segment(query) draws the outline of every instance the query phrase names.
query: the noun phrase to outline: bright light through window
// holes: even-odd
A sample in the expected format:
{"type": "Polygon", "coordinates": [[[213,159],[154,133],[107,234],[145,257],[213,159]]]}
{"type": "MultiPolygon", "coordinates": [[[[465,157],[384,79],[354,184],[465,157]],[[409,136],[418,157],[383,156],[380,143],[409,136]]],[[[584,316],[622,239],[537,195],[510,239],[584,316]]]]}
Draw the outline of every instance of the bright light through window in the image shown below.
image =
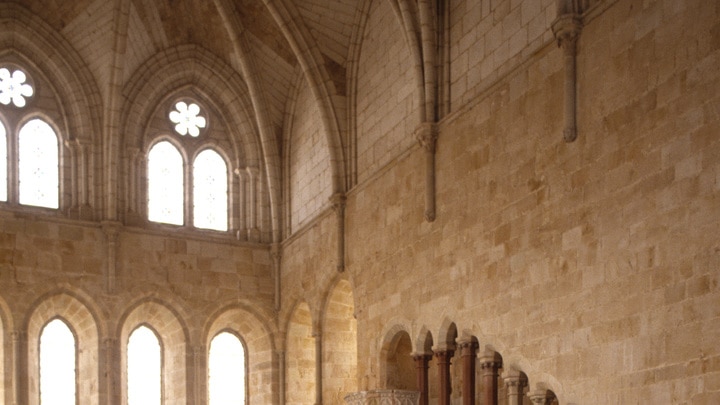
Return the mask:
{"type": "Polygon", "coordinates": [[[7,139],[5,127],[0,121],[0,201],[7,201],[7,139]]]}
{"type": "Polygon", "coordinates": [[[128,405],[161,405],[161,351],[159,341],[155,334],[148,327],[140,326],[130,335],[127,348],[128,405]]]}
{"type": "Polygon", "coordinates": [[[7,68],[0,68],[0,103],[8,106],[11,102],[17,107],[23,107],[27,104],[25,98],[29,98],[33,95],[34,91],[31,85],[25,82],[27,78],[25,73],[20,70],[16,70],[11,73],[7,68]]]}
{"type": "Polygon", "coordinates": [[[19,200],[20,204],[54,208],[58,208],[59,173],[58,166],[58,139],[56,133],[47,123],[40,119],[34,119],[27,122],[19,131],[19,200]]]}
{"type": "Polygon", "coordinates": [[[40,359],[40,405],[76,405],[76,399],[76,350],[75,339],[67,324],[56,318],[44,327],[40,337],[39,355],[40,359]]]}
{"type": "Polygon", "coordinates": [[[188,134],[193,137],[199,136],[201,128],[205,128],[206,124],[206,119],[200,115],[200,108],[197,104],[193,103],[188,104],[182,101],[175,104],[176,110],[170,112],[169,117],[170,121],[176,124],[175,131],[179,134],[184,136],[188,134]]]}
{"type": "Polygon", "coordinates": [[[219,154],[211,150],[205,150],[196,157],[193,168],[194,227],[224,231],[227,230],[227,171],[225,162],[219,154]]]}
{"type": "Polygon", "coordinates": [[[209,400],[210,405],[245,405],[245,355],[244,348],[237,336],[227,332],[223,332],[214,337],[210,345],[209,354],[209,400]]]}
{"type": "Polygon", "coordinates": [[[183,224],[183,213],[184,201],[183,160],[177,149],[167,141],[162,141],[153,146],[148,155],[148,217],[150,221],[179,225],[183,224]]]}

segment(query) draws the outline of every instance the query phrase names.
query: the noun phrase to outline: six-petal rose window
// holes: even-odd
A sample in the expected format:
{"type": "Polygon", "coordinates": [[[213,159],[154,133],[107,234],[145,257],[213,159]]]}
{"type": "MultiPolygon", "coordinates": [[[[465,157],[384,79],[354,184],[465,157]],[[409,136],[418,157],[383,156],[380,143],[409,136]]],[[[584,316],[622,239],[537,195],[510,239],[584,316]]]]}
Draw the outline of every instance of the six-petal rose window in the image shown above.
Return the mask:
{"type": "Polygon", "coordinates": [[[26,99],[32,96],[34,92],[33,88],[30,84],[26,83],[27,78],[25,73],[20,70],[16,70],[11,73],[9,69],[5,68],[0,68],[0,102],[4,105],[8,105],[12,102],[17,107],[24,107],[26,104],[26,99]]]}
{"type": "Polygon", "coordinates": [[[206,124],[206,119],[200,115],[200,108],[197,104],[180,101],[175,104],[175,110],[171,111],[169,115],[170,121],[175,124],[175,131],[179,134],[183,136],[188,134],[193,137],[197,137],[200,133],[200,129],[205,128],[206,124]]]}

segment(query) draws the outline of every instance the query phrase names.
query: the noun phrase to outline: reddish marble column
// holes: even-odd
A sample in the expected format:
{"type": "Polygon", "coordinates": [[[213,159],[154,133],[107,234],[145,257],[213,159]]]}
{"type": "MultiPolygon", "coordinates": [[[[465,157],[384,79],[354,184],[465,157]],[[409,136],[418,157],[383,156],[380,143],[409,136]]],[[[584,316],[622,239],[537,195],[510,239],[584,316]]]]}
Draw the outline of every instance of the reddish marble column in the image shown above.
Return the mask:
{"type": "Polygon", "coordinates": [[[459,342],[461,352],[463,379],[463,389],[462,393],[463,397],[463,405],[475,405],[475,367],[477,356],[478,343],[471,340],[459,342]]]}
{"type": "Polygon", "coordinates": [[[439,388],[440,386],[439,395],[439,405],[450,405],[450,396],[451,392],[450,377],[450,369],[451,359],[454,354],[454,350],[444,350],[435,352],[436,359],[437,359],[439,375],[439,388]]]}
{"type": "Polygon", "coordinates": [[[432,355],[428,354],[417,354],[413,356],[416,365],[417,377],[416,379],[417,383],[417,388],[420,392],[420,396],[419,405],[428,405],[428,364],[432,357],[432,355]]]}
{"type": "Polygon", "coordinates": [[[498,369],[503,365],[500,356],[496,352],[486,351],[485,355],[480,360],[480,365],[482,373],[484,388],[484,404],[489,405],[494,405],[498,404],[498,369]]]}

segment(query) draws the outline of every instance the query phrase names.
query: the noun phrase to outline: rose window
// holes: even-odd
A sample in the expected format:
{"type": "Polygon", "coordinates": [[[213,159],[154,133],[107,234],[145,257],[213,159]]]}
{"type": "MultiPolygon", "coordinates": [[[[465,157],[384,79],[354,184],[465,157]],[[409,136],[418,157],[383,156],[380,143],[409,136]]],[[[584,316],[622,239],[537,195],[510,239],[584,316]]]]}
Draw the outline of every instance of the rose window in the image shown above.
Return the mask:
{"type": "Polygon", "coordinates": [[[188,104],[182,101],[175,104],[176,110],[170,112],[169,117],[170,121],[176,124],[175,127],[175,131],[179,134],[183,136],[188,134],[193,137],[199,136],[201,128],[205,128],[206,124],[206,119],[200,115],[200,108],[197,104],[193,103],[188,104]]]}
{"type": "Polygon", "coordinates": [[[11,73],[7,68],[0,68],[0,102],[4,105],[8,105],[12,102],[17,107],[23,107],[27,104],[25,98],[28,98],[32,96],[34,92],[32,86],[25,82],[27,78],[25,73],[19,69],[11,73]]]}

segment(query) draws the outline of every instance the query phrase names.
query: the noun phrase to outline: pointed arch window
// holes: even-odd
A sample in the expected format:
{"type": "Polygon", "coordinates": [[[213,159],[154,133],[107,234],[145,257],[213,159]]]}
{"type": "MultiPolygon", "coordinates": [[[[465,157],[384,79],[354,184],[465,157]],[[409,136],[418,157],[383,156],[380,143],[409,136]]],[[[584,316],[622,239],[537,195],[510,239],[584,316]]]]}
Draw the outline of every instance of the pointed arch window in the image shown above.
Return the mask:
{"type": "Polygon", "coordinates": [[[183,224],[184,193],[183,166],[183,159],[176,147],[167,141],[160,141],[152,147],[148,155],[148,216],[151,221],[179,225],[183,224]]]}
{"type": "Polygon", "coordinates": [[[203,146],[205,135],[209,129],[206,114],[197,103],[188,100],[175,103],[166,117],[168,125],[168,129],[172,128],[171,135],[163,134],[165,139],[157,142],[148,152],[147,180],[147,193],[148,215],[149,221],[176,225],[184,225],[191,224],[194,228],[226,232],[229,228],[229,186],[230,182],[228,165],[220,150],[215,147],[203,146]],[[184,156],[192,156],[199,152],[191,162],[186,162],[184,156]]]}
{"type": "Polygon", "coordinates": [[[127,347],[127,391],[128,405],[160,405],[162,401],[162,353],[160,341],[155,332],[146,326],[139,326],[129,336],[127,347]]]}
{"type": "Polygon", "coordinates": [[[0,108],[4,113],[6,121],[0,124],[0,201],[23,205],[57,209],[60,205],[60,137],[56,130],[53,122],[39,116],[39,112],[32,102],[35,91],[32,81],[23,69],[12,67],[1,67],[0,72],[0,108]]]}
{"type": "Polygon", "coordinates": [[[246,401],[246,372],[245,349],[241,341],[235,334],[228,332],[221,332],[212,339],[209,351],[208,373],[209,379],[209,405],[233,404],[244,405],[246,401]]]}
{"type": "Polygon", "coordinates": [[[223,231],[227,230],[228,195],[227,190],[227,167],[223,158],[215,151],[208,149],[201,152],[195,159],[193,166],[193,189],[194,225],[199,228],[211,229],[223,231]]]}
{"type": "Polygon", "coordinates": [[[54,319],[45,326],[40,335],[39,351],[40,399],[40,405],[76,405],[76,343],[74,335],[66,323],[59,319],[54,319]]]}
{"type": "Polygon", "coordinates": [[[8,160],[7,153],[7,137],[6,130],[4,124],[0,121],[0,201],[7,202],[7,186],[8,182],[7,173],[8,160]]]}

